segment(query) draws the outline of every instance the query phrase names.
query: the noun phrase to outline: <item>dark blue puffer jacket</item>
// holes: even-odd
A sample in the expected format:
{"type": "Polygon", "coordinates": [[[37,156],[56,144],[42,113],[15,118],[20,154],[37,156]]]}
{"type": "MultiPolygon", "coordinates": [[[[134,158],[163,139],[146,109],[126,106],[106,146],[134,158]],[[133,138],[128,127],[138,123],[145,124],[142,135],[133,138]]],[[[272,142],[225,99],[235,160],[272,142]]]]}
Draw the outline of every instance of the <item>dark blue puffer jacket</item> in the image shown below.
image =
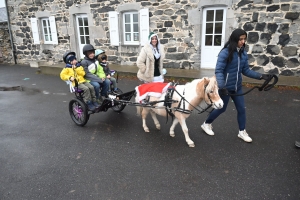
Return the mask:
{"type": "Polygon", "coordinates": [[[260,79],[261,75],[261,74],[250,69],[248,63],[248,57],[247,53],[243,49],[242,47],[241,52],[242,50],[241,59],[238,55],[237,49],[233,54],[233,58],[231,62],[227,64],[227,59],[229,52],[228,53],[228,48],[224,48],[219,54],[218,57],[215,72],[216,77],[219,89],[224,88],[225,88],[229,91],[236,91],[242,87],[242,74],[248,77],[256,79],[260,79]]]}

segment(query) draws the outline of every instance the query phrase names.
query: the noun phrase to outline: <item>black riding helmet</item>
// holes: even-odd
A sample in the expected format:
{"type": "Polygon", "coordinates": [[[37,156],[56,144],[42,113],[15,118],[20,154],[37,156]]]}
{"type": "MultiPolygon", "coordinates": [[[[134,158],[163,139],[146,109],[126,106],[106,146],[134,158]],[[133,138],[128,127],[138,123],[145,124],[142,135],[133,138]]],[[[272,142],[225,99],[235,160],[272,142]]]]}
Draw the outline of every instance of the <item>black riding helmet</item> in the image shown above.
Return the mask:
{"type": "Polygon", "coordinates": [[[67,58],[68,56],[72,56],[76,57],[76,53],[74,52],[66,52],[66,54],[65,52],[63,56],[63,60],[67,65],[68,61],[67,63],[67,58]]]}
{"type": "Polygon", "coordinates": [[[96,49],[92,46],[94,45],[89,44],[85,44],[87,45],[84,45],[83,50],[83,54],[86,55],[86,52],[89,51],[93,51],[96,49]]]}

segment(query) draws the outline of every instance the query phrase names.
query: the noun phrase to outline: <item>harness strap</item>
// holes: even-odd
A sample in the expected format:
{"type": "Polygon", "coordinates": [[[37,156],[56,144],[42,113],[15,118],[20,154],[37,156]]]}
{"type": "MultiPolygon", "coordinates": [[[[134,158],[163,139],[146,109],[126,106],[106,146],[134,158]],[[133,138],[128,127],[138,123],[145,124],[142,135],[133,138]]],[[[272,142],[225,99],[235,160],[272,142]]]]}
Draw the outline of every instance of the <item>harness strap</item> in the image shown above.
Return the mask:
{"type": "MultiPolygon", "coordinates": [[[[204,112],[209,109],[212,105],[213,103],[209,95],[210,94],[207,94],[210,101],[210,104],[206,102],[205,97],[204,100],[205,102],[208,106],[204,109],[201,111],[196,107],[191,104],[186,100],[184,96],[185,94],[185,89],[183,90],[183,94],[181,95],[175,88],[177,84],[177,83],[172,82],[169,87],[165,96],[164,103],[164,107],[166,111],[167,115],[166,117],[167,119],[166,124],[168,121],[168,116],[169,114],[172,118],[172,122],[175,116],[172,110],[186,114],[190,114],[194,111],[192,110],[187,110],[186,107],[186,102],[193,107],[193,109],[197,110],[199,113],[197,114],[200,114],[204,112]],[[181,98],[176,108],[171,108],[172,103],[174,103],[174,101],[172,99],[174,92],[175,90],[176,92],[181,98]],[[179,108],[181,107],[181,104],[183,104],[183,108],[179,108]]],[[[206,89],[207,85],[204,86],[204,91],[206,91],[206,89]]],[[[159,103],[157,102],[151,102],[154,104],[159,103]]]]}
{"type": "MultiPolygon", "coordinates": [[[[210,94],[207,94],[210,101],[210,104],[205,101],[205,98],[204,101],[208,106],[204,109],[201,111],[197,108],[191,104],[176,90],[175,90],[177,93],[181,98],[181,99],[177,107],[173,109],[176,111],[182,112],[183,113],[188,114],[192,113],[193,110],[186,110],[185,107],[185,102],[186,102],[193,107],[193,109],[197,110],[199,113],[197,114],[200,114],[206,111],[211,107],[213,103],[209,95],[210,94]],[[181,104],[182,101],[183,103],[183,108],[184,109],[180,108],[181,104]]],[[[206,89],[207,85],[204,86],[204,91],[206,91],[206,89]]],[[[185,90],[184,92],[183,90],[183,96],[184,94],[185,90]]]]}
{"type": "Polygon", "coordinates": [[[165,96],[165,99],[164,103],[165,109],[167,113],[166,118],[166,124],[168,121],[168,116],[170,115],[172,118],[172,122],[175,116],[173,112],[172,111],[171,107],[172,103],[172,99],[174,92],[176,84],[177,83],[171,82],[170,86],[168,87],[167,92],[165,96]]]}

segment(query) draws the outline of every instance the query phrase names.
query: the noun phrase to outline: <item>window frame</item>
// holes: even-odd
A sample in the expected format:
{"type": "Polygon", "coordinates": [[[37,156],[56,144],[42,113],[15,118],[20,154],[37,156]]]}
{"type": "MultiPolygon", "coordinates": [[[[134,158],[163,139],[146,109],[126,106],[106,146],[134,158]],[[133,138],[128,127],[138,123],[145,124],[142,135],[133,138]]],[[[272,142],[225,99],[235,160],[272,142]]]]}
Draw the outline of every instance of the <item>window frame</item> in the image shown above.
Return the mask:
{"type": "Polygon", "coordinates": [[[122,19],[123,35],[123,44],[126,45],[139,45],[140,43],[140,37],[141,33],[140,32],[140,25],[139,12],[137,11],[131,11],[127,12],[123,12],[122,15],[123,21],[122,19]],[[130,32],[126,32],[126,30],[125,25],[129,23],[126,23],[125,21],[125,15],[130,15],[130,32]],[[129,33],[130,33],[131,37],[131,41],[126,41],[126,34],[129,33]],[[138,16],[137,17],[138,21],[137,22],[133,22],[133,16],[134,14],[138,16]],[[137,35],[138,40],[136,41],[134,41],[134,34],[137,33],[138,33],[138,37],[137,35]],[[136,24],[138,25],[137,32],[134,32],[134,24],[136,24]]]}
{"type": "Polygon", "coordinates": [[[46,17],[40,19],[41,23],[42,32],[44,43],[45,44],[53,44],[53,38],[51,30],[50,19],[46,17]],[[49,40],[47,42],[46,40],[46,36],[47,35],[49,36],[49,40]],[[46,25],[48,26],[45,27],[44,24],[44,23],[42,22],[46,21],[46,25]],[[45,30],[45,29],[46,28],[48,32],[46,35],[45,30]]]}
{"type": "Polygon", "coordinates": [[[88,16],[87,14],[77,14],[76,17],[76,22],[78,38],[78,42],[80,42],[80,44],[90,44],[90,35],[89,31],[88,16]],[[83,20],[82,21],[82,25],[79,24],[79,19],[83,20]],[[81,37],[85,38],[84,39],[84,43],[82,43],[81,37]],[[80,33],[80,29],[82,28],[83,32],[83,34],[80,33]],[[85,19],[87,22],[87,24],[85,24],[85,19]]]}
{"type": "Polygon", "coordinates": [[[88,14],[84,14],[80,13],[82,14],[75,14],[76,34],[77,33],[76,37],[77,39],[77,44],[80,50],[80,57],[84,57],[84,55],[82,51],[81,50],[85,44],[91,44],[91,40],[89,26],[88,14]],[[80,18],[82,21],[82,25],[79,24],[80,18]],[[80,29],[82,28],[83,32],[83,34],[80,33],[80,29]],[[84,43],[82,43],[82,36],[84,40],[84,43]],[[85,19],[87,23],[86,25],[85,23],[85,19]]]}

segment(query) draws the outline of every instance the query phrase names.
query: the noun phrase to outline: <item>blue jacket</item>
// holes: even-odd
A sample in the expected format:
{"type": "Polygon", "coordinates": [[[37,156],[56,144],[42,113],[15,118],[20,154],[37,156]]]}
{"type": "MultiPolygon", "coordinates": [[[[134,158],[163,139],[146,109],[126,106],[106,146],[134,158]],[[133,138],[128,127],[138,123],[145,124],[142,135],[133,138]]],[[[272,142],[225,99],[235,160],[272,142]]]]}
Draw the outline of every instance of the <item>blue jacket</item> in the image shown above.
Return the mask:
{"type": "Polygon", "coordinates": [[[244,48],[241,49],[242,53],[240,58],[238,55],[237,49],[233,54],[233,58],[231,62],[227,64],[227,59],[229,52],[228,53],[228,48],[224,48],[219,54],[218,57],[215,72],[216,77],[219,89],[224,88],[225,88],[229,91],[236,91],[242,87],[242,74],[248,77],[256,79],[260,79],[261,75],[261,74],[250,69],[248,63],[248,57],[247,53],[242,49],[244,48]]]}

